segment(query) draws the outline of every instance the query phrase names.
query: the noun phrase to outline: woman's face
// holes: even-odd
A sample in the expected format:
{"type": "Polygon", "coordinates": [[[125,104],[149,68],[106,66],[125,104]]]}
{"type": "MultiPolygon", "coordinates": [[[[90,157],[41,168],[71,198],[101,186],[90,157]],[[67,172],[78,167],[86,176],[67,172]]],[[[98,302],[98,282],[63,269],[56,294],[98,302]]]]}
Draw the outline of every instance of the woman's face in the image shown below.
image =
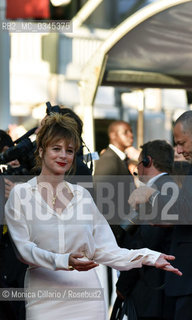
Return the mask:
{"type": "Polygon", "coordinates": [[[72,166],[75,154],[75,150],[74,146],[72,142],[68,143],[63,139],[57,141],[53,144],[50,144],[46,149],[44,153],[42,149],[40,147],[39,154],[42,159],[42,174],[47,175],[47,174],[60,175],[64,175],[71,167],[72,166]]]}

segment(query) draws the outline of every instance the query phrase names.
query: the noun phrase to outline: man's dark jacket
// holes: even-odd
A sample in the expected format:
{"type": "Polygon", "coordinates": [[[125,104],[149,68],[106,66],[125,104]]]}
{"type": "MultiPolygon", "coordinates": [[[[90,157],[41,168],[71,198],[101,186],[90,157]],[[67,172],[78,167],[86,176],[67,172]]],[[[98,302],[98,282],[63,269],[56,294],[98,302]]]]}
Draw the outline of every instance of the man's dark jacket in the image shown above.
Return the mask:
{"type": "MultiPolygon", "coordinates": [[[[157,317],[161,318],[163,314],[165,294],[164,295],[165,281],[165,272],[153,267],[145,266],[141,269],[135,269],[128,271],[121,272],[120,276],[117,283],[117,289],[125,296],[129,296],[133,301],[138,317],[142,317],[146,318],[151,317],[157,317]]],[[[131,249],[137,249],[146,247],[156,251],[168,253],[171,239],[172,229],[171,227],[165,228],[157,226],[145,225],[140,225],[133,234],[128,231],[125,238],[124,247],[131,249]]],[[[153,187],[161,192],[163,185],[173,181],[169,175],[163,175],[158,178],[153,186],[153,187]]]]}

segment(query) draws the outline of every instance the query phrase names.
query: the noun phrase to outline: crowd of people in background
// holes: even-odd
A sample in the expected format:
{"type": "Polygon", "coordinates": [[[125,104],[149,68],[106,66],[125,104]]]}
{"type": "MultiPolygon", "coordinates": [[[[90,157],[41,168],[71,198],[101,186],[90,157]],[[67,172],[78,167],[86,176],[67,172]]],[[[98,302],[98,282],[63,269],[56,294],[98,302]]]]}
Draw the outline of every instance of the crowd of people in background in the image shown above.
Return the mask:
{"type": "MultiPolygon", "coordinates": [[[[28,288],[33,282],[35,289],[41,282],[41,286],[85,288],[92,277],[92,285],[86,288],[100,287],[95,272],[98,263],[108,266],[109,299],[112,293],[112,280],[111,267],[119,270],[117,285],[117,296],[110,320],[130,319],[129,311],[134,319],[143,320],[191,320],[192,309],[192,279],[190,249],[192,244],[190,210],[191,195],[190,181],[192,154],[192,111],[187,111],[176,120],[173,130],[175,147],[163,140],[155,140],[144,143],[139,150],[134,147],[134,140],[131,124],[121,120],[111,122],[108,129],[109,145],[102,150],[99,160],[95,161],[94,169],[84,161],[83,154],[84,142],[82,138],[83,124],[80,118],[70,108],[55,106],[50,108],[35,133],[37,138],[33,146],[35,165],[28,174],[38,176],[17,186],[17,181],[6,175],[6,171],[2,170],[1,181],[0,270],[0,284],[2,288],[24,288],[24,280],[28,288]],[[40,212],[47,205],[45,213],[52,211],[52,217],[57,219],[43,231],[44,225],[35,220],[30,224],[23,219],[20,224],[13,219],[12,213],[17,211],[14,200],[21,191],[21,186],[29,192],[34,189],[42,195],[40,201],[34,193],[34,203],[41,201],[40,212]],[[67,213],[69,207],[83,201],[83,197],[90,200],[89,214],[96,215],[93,230],[89,223],[85,229],[79,226],[66,231],[58,219],[60,207],[67,213]],[[155,211],[155,219],[138,220],[130,225],[126,225],[127,213],[136,212],[140,217],[143,212],[151,217],[155,211]],[[59,239],[56,235],[47,241],[55,225],[59,225],[59,239]],[[171,205],[167,210],[169,221],[162,220],[162,212],[171,201],[171,205]],[[94,186],[88,190],[76,185],[87,182],[94,186]],[[43,190],[41,186],[46,182],[51,185],[51,189],[43,190]],[[6,206],[8,229],[4,219],[4,206],[6,202],[6,206]],[[168,260],[172,260],[174,255],[176,259],[171,266],[168,260]],[[175,191],[178,197],[172,202],[175,191]],[[56,194],[60,184],[60,195],[56,194]],[[35,230],[35,222],[39,229],[35,230]],[[64,240],[60,240],[62,232],[64,240]]],[[[107,319],[103,302],[92,301],[88,304],[70,302],[63,304],[45,299],[40,302],[35,299],[31,301],[0,301],[0,320],[27,320],[62,319],[67,315],[67,319],[85,319],[85,314],[96,312],[87,319],[107,319]]],[[[0,153],[2,154],[15,145],[7,132],[0,130],[0,153]]],[[[14,169],[21,166],[18,158],[9,160],[6,164],[14,169]]]]}

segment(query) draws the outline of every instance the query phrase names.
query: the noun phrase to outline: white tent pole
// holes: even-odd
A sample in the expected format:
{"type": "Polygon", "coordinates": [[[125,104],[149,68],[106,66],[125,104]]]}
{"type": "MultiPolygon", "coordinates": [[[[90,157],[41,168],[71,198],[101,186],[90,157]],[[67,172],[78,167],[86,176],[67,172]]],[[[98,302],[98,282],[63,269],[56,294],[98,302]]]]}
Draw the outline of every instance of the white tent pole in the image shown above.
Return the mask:
{"type": "Polygon", "coordinates": [[[145,103],[144,90],[139,90],[137,91],[138,103],[138,113],[137,130],[137,144],[138,150],[142,144],[143,146],[144,141],[143,139],[144,121],[144,113],[145,103]]]}
{"type": "Polygon", "coordinates": [[[72,20],[73,31],[74,30],[75,30],[82,25],[82,24],[93,12],[103,0],[90,0],[85,3],[85,4],[78,12],[72,20]]]}
{"type": "Polygon", "coordinates": [[[8,125],[10,122],[10,108],[9,87],[9,65],[10,49],[9,32],[2,29],[3,23],[4,21],[5,23],[5,16],[6,2],[5,0],[1,0],[0,3],[0,129],[7,129],[8,125]]]}

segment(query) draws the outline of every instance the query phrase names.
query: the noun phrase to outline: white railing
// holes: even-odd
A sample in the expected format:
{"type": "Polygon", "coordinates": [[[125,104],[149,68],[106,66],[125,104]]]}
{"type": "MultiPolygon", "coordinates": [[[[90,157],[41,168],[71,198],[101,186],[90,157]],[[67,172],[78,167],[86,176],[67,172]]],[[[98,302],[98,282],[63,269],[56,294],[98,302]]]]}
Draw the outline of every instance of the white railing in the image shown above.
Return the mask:
{"type": "MultiPolygon", "coordinates": [[[[52,51],[54,50],[58,51],[52,59],[56,59],[55,63],[57,64],[57,70],[61,70],[61,73],[65,73],[68,64],[71,64],[78,68],[82,68],[87,62],[95,51],[101,44],[105,37],[101,31],[102,36],[100,37],[97,35],[95,36],[85,28],[85,31],[82,31],[78,34],[60,34],[58,40],[57,48],[53,48],[50,41],[50,56],[52,51]]],[[[11,49],[11,63],[12,71],[17,70],[19,65],[20,69],[22,65],[24,66],[23,71],[25,73],[31,72],[34,74],[35,72],[39,73],[46,69],[42,66],[46,63],[42,58],[42,53],[44,49],[43,41],[43,37],[47,35],[39,33],[10,33],[11,49]],[[28,65],[28,68],[25,66],[28,65]]]]}
{"type": "MultiPolygon", "coordinates": [[[[106,36],[106,32],[99,34],[99,31],[93,33],[87,29],[81,29],[81,31],[75,34],[56,34],[28,33],[11,33],[10,36],[11,49],[10,66],[11,103],[12,106],[21,104],[30,105],[41,103],[46,100],[59,101],[63,100],[62,95],[58,94],[60,86],[63,86],[63,81],[72,80],[75,82],[79,81],[82,69],[95,51],[100,45],[106,36]]],[[[70,91],[66,93],[70,95],[70,91]]]]}

